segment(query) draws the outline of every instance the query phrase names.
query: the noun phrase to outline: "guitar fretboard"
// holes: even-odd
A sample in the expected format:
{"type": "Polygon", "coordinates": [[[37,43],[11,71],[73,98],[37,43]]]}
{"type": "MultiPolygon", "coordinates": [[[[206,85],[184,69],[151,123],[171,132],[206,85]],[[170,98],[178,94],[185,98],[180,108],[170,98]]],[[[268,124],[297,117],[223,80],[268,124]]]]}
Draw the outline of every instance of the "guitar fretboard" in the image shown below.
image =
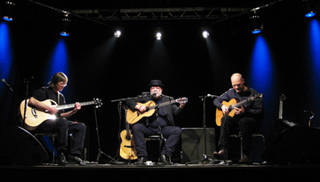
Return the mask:
{"type": "Polygon", "coordinates": [[[263,98],[263,94],[259,94],[257,95],[256,95],[240,102],[233,105],[229,107],[229,111],[233,110],[235,107],[238,107],[248,102],[253,101],[256,99],[262,99],[263,98]]]}
{"type": "Polygon", "coordinates": [[[174,100],[162,103],[161,104],[148,107],[150,109],[155,109],[157,107],[161,107],[175,103],[179,102],[177,101],[179,99],[177,99],[175,100],[174,100]]]}
{"type": "MultiPolygon", "coordinates": [[[[57,106],[57,109],[60,110],[66,109],[73,108],[75,107],[75,103],[71,104],[61,105],[57,106]]],[[[95,101],[88,101],[86,102],[80,102],[79,104],[82,106],[92,105],[95,104],[95,101]]]]}

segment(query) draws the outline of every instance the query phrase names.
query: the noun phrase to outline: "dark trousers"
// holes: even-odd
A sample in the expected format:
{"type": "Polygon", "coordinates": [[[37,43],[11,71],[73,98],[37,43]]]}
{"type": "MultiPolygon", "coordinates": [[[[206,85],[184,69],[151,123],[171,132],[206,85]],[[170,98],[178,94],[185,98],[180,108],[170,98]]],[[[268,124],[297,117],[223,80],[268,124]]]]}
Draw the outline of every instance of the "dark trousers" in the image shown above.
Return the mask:
{"type": "Polygon", "coordinates": [[[251,148],[252,134],[257,133],[260,131],[261,122],[256,120],[256,119],[249,117],[243,117],[238,120],[234,118],[227,115],[225,115],[222,119],[221,133],[220,142],[219,142],[222,148],[225,147],[227,150],[229,146],[228,144],[229,144],[230,135],[240,132],[242,138],[243,144],[243,151],[244,155],[249,156],[251,148]]]}
{"type": "Polygon", "coordinates": [[[132,132],[134,139],[138,157],[148,157],[146,145],[145,138],[151,135],[156,134],[160,131],[165,139],[166,137],[166,141],[161,153],[167,156],[171,156],[175,149],[178,142],[179,142],[182,131],[181,131],[180,127],[176,126],[166,126],[161,129],[161,132],[159,129],[153,128],[148,127],[143,124],[139,123],[137,123],[132,126],[132,132]]]}
{"type": "Polygon", "coordinates": [[[69,121],[68,120],[64,118],[59,118],[61,119],[51,120],[47,120],[40,124],[36,130],[32,131],[33,134],[38,133],[55,132],[57,135],[56,140],[56,144],[57,150],[59,153],[63,152],[67,152],[72,155],[81,156],[82,150],[83,150],[84,142],[86,131],[86,125],[82,123],[75,122],[69,121]],[[67,151],[68,145],[68,133],[72,133],[74,139],[70,142],[70,151],[67,151]]]}

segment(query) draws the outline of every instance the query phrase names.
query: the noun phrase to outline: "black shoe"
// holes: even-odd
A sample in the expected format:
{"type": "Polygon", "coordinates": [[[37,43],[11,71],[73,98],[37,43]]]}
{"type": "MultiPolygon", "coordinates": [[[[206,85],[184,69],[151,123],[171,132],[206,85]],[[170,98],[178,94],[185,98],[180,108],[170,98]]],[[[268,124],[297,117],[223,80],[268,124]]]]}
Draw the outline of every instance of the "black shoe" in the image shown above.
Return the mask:
{"type": "Polygon", "coordinates": [[[83,161],[80,157],[72,155],[69,155],[68,158],[68,162],[74,164],[78,164],[82,166],[86,164],[85,161],[83,161]]]}
{"type": "Polygon", "coordinates": [[[252,160],[250,159],[251,158],[245,155],[244,154],[242,159],[238,161],[240,164],[252,164],[252,160]]]}
{"type": "Polygon", "coordinates": [[[139,157],[137,161],[138,162],[133,163],[136,165],[145,165],[143,164],[147,161],[147,157],[139,157]]]}
{"type": "Polygon", "coordinates": [[[60,153],[58,156],[58,157],[57,161],[59,166],[66,166],[68,163],[64,154],[65,153],[60,153]]]}
{"type": "Polygon", "coordinates": [[[163,154],[160,156],[160,159],[158,164],[166,165],[171,163],[171,161],[170,157],[163,154]]]}
{"type": "Polygon", "coordinates": [[[214,158],[219,159],[220,159],[220,160],[225,158],[228,159],[228,151],[225,149],[223,149],[218,152],[214,152],[213,154],[214,158]]]}

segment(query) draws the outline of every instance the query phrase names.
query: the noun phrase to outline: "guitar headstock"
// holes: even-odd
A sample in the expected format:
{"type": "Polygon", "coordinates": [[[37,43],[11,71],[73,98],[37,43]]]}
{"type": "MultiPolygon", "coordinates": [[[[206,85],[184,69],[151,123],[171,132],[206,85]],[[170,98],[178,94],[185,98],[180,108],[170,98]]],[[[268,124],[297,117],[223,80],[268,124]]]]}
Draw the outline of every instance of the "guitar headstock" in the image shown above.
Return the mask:
{"type": "Polygon", "coordinates": [[[251,97],[250,99],[251,101],[258,100],[262,100],[264,97],[263,93],[259,94],[256,95],[251,97]]]}
{"type": "Polygon", "coordinates": [[[256,98],[263,99],[264,98],[264,94],[262,93],[260,94],[258,94],[254,97],[256,98]]]}
{"type": "Polygon", "coordinates": [[[179,98],[175,100],[179,103],[187,103],[188,102],[188,98],[186,97],[182,97],[184,98],[179,98]]]}
{"type": "Polygon", "coordinates": [[[101,99],[97,98],[93,98],[94,103],[96,108],[98,108],[102,106],[103,104],[101,99]]]}

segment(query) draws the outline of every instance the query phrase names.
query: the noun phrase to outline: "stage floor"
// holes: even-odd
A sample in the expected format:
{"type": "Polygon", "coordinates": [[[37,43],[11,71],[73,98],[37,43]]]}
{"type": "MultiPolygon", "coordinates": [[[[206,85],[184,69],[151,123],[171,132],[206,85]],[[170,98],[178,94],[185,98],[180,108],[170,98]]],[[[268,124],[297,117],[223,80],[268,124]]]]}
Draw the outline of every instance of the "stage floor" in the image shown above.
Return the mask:
{"type": "Polygon", "coordinates": [[[51,165],[17,166],[0,166],[1,175],[0,179],[4,179],[4,181],[15,180],[23,181],[27,180],[48,182],[46,181],[71,181],[78,180],[83,181],[88,180],[93,181],[97,180],[110,181],[123,181],[127,180],[142,181],[164,181],[193,180],[222,180],[226,181],[237,180],[263,181],[278,180],[297,180],[301,179],[306,180],[315,181],[319,175],[320,164],[281,165],[261,165],[219,164],[181,164],[144,166],[139,166],[131,164],[127,165],[101,164],[91,164],[86,166],[72,165],[65,166],[51,165]]]}

